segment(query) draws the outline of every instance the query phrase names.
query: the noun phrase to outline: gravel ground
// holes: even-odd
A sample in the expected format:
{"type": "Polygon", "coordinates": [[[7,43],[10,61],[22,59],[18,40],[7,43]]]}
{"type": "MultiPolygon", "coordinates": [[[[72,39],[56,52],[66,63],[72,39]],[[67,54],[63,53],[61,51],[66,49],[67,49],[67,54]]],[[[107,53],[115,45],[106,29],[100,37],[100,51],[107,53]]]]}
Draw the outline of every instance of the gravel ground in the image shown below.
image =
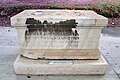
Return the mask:
{"type": "Polygon", "coordinates": [[[116,26],[120,27],[120,18],[109,18],[108,21],[108,26],[114,26],[112,27],[116,26]]]}

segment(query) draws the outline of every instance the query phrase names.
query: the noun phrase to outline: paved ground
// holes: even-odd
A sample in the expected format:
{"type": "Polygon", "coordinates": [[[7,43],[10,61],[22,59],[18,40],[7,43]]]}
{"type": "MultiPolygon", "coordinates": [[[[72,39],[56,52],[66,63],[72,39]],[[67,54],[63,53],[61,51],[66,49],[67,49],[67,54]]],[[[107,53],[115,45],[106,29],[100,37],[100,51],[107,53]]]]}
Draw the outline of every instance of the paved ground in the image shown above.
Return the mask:
{"type": "Polygon", "coordinates": [[[16,30],[14,28],[6,27],[7,28],[3,27],[0,27],[0,80],[9,80],[7,79],[12,80],[49,80],[47,79],[51,80],[55,79],[56,80],[74,80],[72,79],[77,80],[120,80],[120,34],[119,36],[120,32],[119,33],[120,29],[120,28],[104,28],[101,35],[100,41],[100,45],[99,47],[101,51],[106,59],[109,65],[107,70],[106,75],[102,75],[96,76],[98,75],[90,76],[27,76],[19,75],[15,75],[13,67],[13,62],[14,62],[16,57],[17,57],[18,46],[17,41],[17,37],[16,30]]]}

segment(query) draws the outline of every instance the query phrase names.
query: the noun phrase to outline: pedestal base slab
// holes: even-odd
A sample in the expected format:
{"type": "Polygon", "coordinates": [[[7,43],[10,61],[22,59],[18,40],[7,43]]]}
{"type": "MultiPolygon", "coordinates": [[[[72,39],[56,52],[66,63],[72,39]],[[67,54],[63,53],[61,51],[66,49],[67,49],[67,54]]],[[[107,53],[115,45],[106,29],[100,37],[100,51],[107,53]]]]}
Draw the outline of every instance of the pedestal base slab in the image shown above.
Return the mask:
{"type": "Polygon", "coordinates": [[[14,63],[14,69],[16,74],[32,75],[81,75],[86,74],[84,75],[95,74],[105,74],[106,68],[107,68],[107,64],[103,57],[101,56],[99,60],[34,60],[26,58],[20,55],[19,55],[14,63]]]}

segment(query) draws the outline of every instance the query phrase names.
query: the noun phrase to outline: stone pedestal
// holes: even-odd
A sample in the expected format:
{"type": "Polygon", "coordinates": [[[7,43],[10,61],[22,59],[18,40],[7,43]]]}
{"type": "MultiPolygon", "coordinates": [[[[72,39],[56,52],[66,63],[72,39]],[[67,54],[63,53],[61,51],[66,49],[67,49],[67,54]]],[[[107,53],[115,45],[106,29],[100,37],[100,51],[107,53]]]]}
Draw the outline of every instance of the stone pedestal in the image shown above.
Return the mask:
{"type": "Polygon", "coordinates": [[[98,49],[100,35],[102,28],[106,26],[108,22],[108,19],[92,11],[78,10],[26,10],[16,15],[11,18],[11,25],[16,27],[18,35],[19,42],[20,48],[20,54],[14,64],[14,67],[16,74],[30,74],[34,75],[61,74],[103,74],[105,73],[107,64],[103,58],[102,56],[101,58],[100,52],[98,49]]]}

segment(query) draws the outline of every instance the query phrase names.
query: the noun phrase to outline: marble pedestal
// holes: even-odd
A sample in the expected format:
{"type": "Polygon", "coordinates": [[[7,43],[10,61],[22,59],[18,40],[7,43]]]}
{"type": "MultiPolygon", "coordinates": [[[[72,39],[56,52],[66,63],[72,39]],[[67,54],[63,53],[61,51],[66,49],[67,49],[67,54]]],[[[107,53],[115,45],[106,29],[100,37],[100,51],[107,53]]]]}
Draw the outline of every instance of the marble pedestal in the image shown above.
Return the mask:
{"type": "Polygon", "coordinates": [[[99,49],[98,49],[100,34],[103,27],[107,26],[108,20],[108,19],[92,11],[78,10],[26,10],[12,17],[11,18],[11,25],[15,27],[16,27],[18,35],[19,44],[20,48],[19,55],[14,64],[14,67],[16,74],[21,74],[42,75],[53,74],[57,75],[66,74],[105,74],[107,64],[101,55],[99,49]],[[55,61],[58,60],[60,61],[55,61]]]}

